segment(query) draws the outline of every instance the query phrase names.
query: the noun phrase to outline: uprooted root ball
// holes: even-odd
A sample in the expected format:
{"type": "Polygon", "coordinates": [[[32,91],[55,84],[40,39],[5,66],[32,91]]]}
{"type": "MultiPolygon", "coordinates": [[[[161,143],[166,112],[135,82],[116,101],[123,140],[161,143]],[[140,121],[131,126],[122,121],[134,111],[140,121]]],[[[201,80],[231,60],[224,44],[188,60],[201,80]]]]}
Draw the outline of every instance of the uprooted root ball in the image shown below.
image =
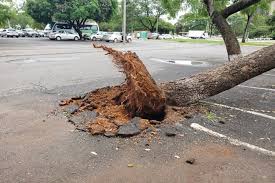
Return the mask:
{"type": "Polygon", "coordinates": [[[86,129],[94,135],[101,134],[108,136],[114,136],[118,134],[125,136],[128,135],[130,136],[135,135],[146,129],[156,123],[154,120],[169,122],[182,119],[187,114],[192,113],[197,111],[197,108],[185,108],[178,109],[166,106],[166,100],[164,94],[153,79],[140,59],[135,53],[129,52],[124,53],[105,46],[93,46],[96,48],[101,48],[113,57],[113,62],[121,71],[125,76],[125,82],[118,86],[108,87],[95,90],[87,94],[84,98],[78,97],[63,101],[59,104],[62,106],[74,104],[74,105],[78,106],[78,110],[71,115],[77,115],[84,111],[96,111],[97,115],[96,118],[85,121],[86,129]]]}

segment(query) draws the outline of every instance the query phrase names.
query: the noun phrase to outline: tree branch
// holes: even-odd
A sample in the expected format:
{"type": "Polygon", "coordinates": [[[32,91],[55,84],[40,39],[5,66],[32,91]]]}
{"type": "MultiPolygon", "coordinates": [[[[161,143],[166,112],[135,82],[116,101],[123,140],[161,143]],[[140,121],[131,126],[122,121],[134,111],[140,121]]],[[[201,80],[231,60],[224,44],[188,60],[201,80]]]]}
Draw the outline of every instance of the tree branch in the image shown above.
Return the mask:
{"type": "Polygon", "coordinates": [[[206,5],[207,11],[210,17],[212,17],[213,13],[214,13],[214,9],[213,0],[203,0],[204,4],[206,5]]]}
{"type": "Polygon", "coordinates": [[[139,19],[140,23],[146,28],[150,30],[150,28],[146,25],[145,24],[142,19],[139,19]]]}
{"type": "MultiPolygon", "coordinates": [[[[224,18],[226,18],[235,13],[248,7],[261,1],[262,0],[241,0],[239,1],[238,1],[230,6],[224,9],[221,13],[224,18]]],[[[206,1],[208,0],[203,0],[206,1]]]]}

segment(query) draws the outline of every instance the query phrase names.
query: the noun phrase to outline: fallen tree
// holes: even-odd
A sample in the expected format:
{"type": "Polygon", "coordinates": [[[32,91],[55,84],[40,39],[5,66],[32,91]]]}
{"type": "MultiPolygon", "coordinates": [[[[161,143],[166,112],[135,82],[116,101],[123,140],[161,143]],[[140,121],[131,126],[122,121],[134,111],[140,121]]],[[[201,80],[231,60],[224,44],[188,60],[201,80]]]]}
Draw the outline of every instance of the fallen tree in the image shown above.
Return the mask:
{"type": "Polygon", "coordinates": [[[62,106],[69,105],[77,105],[78,110],[73,110],[72,115],[80,115],[88,111],[92,111],[96,113],[90,116],[94,116],[83,122],[79,123],[79,120],[69,119],[79,129],[90,132],[95,135],[102,134],[107,136],[126,135],[135,135],[139,133],[154,124],[161,124],[155,120],[170,122],[175,122],[193,114],[198,112],[205,111],[200,106],[192,105],[202,99],[218,94],[260,74],[275,68],[275,45],[264,48],[249,55],[234,60],[214,69],[186,78],[164,83],[158,86],[151,76],[142,62],[136,54],[131,52],[121,52],[105,46],[93,46],[97,48],[101,48],[113,57],[113,63],[125,74],[125,82],[117,86],[101,88],[88,93],[83,97],[78,97],[63,101],[59,104],[62,106]],[[129,134],[125,132],[125,129],[129,130],[134,133],[129,134]],[[134,117],[142,117],[138,119],[134,117]]]}
{"type": "Polygon", "coordinates": [[[215,95],[232,88],[239,84],[248,80],[263,73],[275,68],[275,45],[267,47],[248,55],[227,63],[215,69],[192,76],[189,78],[185,78],[170,82],[161,84],[161,88],[165,91],[167,102],[172,105],[184,106],[215,95]]]}

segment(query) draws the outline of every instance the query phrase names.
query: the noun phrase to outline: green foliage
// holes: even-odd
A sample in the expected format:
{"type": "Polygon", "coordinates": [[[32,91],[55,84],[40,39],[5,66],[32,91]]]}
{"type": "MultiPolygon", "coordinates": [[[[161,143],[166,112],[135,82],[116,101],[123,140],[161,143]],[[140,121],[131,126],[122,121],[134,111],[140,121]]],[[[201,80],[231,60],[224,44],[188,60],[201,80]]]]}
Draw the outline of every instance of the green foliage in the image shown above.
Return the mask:
{"type": "Polygon", "coordinates": [[[173,34],[176,30],[176,27],[172,24],[161,19],[160,18],[159,23],[158,32],[162,34],[164,33],[168,33],[173,32],[173,34]]]}
{"type": "Polygon", "coordinates": [[[132,14],[136,17],[134,21],[139,21],[145,29],[150,31],[153,32],[156,30],[157,21],[159,20],[160,16],[165,14],[166,12],[166,10],[162,7],[161,0],[149,0],[151,1],[145,0],[133,0],[128,2],[133,5],[131,6],[134,8],[132,14]]]}
{"type": "Polygon", "coordinates": [[[53,2],[48,0],[27,0],[25,10],[26,8],[26,12],[36,21],[40,23],[41,23],[45,24],[50,23],[54,20],[52,18],[54,13],[55,11],[56,13],[56,9],[54,6],[53,2]]]}
{"type": "Polygon", "coordinates": [[[249,37],[250,38],[256,38],[265,37],[269,37],[270,35],[270,33],[269,26],[259,26],[257,27],[256,27],[250,30],[249,37]]]}
{"type": "Polygon", "coordinates": [[[186,32],[190,30],[206,30],[208,25],[209,25],[210,21],[209,17],[198,13],[188,13],[180,17],[179,22],[178,20],[177,25],[178,29],[182,29],[178,31],[180,32],[186,32]]]}
{"type": "Polygon", "coordinates": [[[10,23],[12,27],[16,28],[20,28],[22,29],[26,28],[27,25],[32,27],[35,28],[39,28],[39,29],[43,28],[43,25],[37,23],[26,13],[19,13],[15,14],[10,20],[10,23]]]}
{"type": "MultiPolygon", "coordinates": [[[[257,19],[258,16],[267,15],[269,12],[271,0],[261,0],[260,2],[249,7],[241,11],[242,14],[246,16],[246,26],[244,27],[243,36],[242,42],[245,42],[245,39],[249,36],[247,35],[251,27],[250,25],[254,22],[254,19],[257,19]]],[[[249,37],[257,36],[261,35],[263,36],[267,34],[269,34],[265,30],[264,31],[262,26],[261,28],[256,27],[252,32],[249,37]]]]}
{"type": "Polygon", "coordinates": [[[111,18],[116,11],[117,7],[117,0],[27,0],[26,8],[29,15],[38,22],[46,24],[51,22],[56,21],[66,22],[72,25],[82,38],[82,32],[80,31],[80,27],[85,24],[86,21],[90,20],[94,20],[99,22],[101,21],[105,21],[111,18]]]}
{"type": "Polygon", "coordinates": [[[270,30],[270,36],[274,41],[275,39],[275,11],[272,16],[271,15],[269,19],[268,17],[267,24],[270,25],[269,32],[270,30]]]}
{"type": "MultiPolygon", "coordinates": [[[[159,7],[161,2],[158,0],[149,1],[145,0],[127,0],[127,31],[129,32],[140,31],[149,31],[154,32],[156,29],[157,24],[157,20],[159,20],[158,23],[158,29],[160,33],[165,33],[174,32],[175,30],[175,26],[159,18],[160,16],[161,15],[165,13],[164,9],[159,7]]],[[[100,29],[103,31],[121,31],[122,27],[122,14],[123,2],[121,2],[121,6],[120,7],[108,22],[101,22],[100,25],[100,29]]]]}
{"type": "MultiPolygon", "coordinates": [[[[251,32],[250,36],[262,35],[266,35],[268,31],[266,24],[266,15],[269,10],[270,6],[270,0],[262,0],[261,2],[254,5],[241,11],[241,13],[236,13],[232,15],[228,18],[228,21],[236,35],[237,36],[242,36],[244,32],[245,26],[247,22],[247,15],[253,15],[253,20],[251,24],[251,32]]],[[[182,1],[175,0],[174,6],[177,7],[173,9],[178,11],[181,8],[186,9],[184,10],[188,12],[180,18],[176,25],[177,27],[177,32],[186,32],[190,30],[209,30],[212,24],[205,7],[201,0],[180,0],[182,1]]],[[[235,1],[227,0],[214,0],[214,6],[216,10],[221,10],[233,3],[235,1]]],[[[164,6],[171,15],[173,15],[176,13],[172,10],[171,12],[171,4],[174,1],[162,0],[164,6]]]]}
{"type": "Polygon", "coordinates": [[[228,21],[232,28],[236,36],[238,37],[243,35],[243,31],[245,27],[246,21],[246,20],[245,16],[239,13],[238,13],[231,15],[228,19],[228,21]]]}
{"type": "Polygon", "coordinates": [[[10,7],[6,5],[0,4],[0,26],[4,26],[7,20],[12,17],[12,11],[10,7]]]}
{"type": "Polygon", "coordinates": [[[183,0],[161,0],[161,4],[163,8],[164,7],[167,11],[168,13],[169,11],[170,16],[175,17],[178,11],[180,11],[180,10],[182,6],[183,0]]]}
{"type": "Polygon", "coordinates": [[[55,4],[54,4],[58,11],[57,10],[55,14],[54,12],[54,18],[58,21],[70,22],[75,22],[79,24],[79,22],[85,20],[90,19],[94,19],[99,11],[99,6],[98,1],[94,0],[65,0],[57,0],[55,4]]]}
{"type": "Polygon", "coordinates": [[[98,11],[96,15],[95,16],[94,20],[99,21],[99,22],[108,20],[113,17],[112,16],[116,14],[118,10],[118,1],[116,0],[98,0],[98,9],[97,9],[98,11]]]}
{"type": "Polygon", "coordinates": [[[216,114],[212,112],[208,112],[206,115],[207,119],[212,122],[214,122],[218,120],[219,120],[219,118],[216,114]]]}
{"type": "Polygon", "coordinates": [[[100,30],[103,31],[116,32],[120,32],[122,28],[122,18],[121,14],[117,12],[116,14],[112,16],[110,20],[107,22],[103,22],[99,23],[100,30]]]}

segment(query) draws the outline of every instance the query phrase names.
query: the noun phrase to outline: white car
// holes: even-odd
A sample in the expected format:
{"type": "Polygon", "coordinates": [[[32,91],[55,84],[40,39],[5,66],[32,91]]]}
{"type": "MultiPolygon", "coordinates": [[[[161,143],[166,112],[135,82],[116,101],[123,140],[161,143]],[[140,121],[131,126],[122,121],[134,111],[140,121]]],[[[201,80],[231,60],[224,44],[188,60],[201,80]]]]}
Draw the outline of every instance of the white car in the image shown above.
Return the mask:
{"type": "MultiPolygon", "coordinates": [[[[109,41],[113,41],[115,43],[124,41],[123,40],[123,36],[121,32],[111,32],[107,33],[107,34],[103,36],[103,40],[109,42],[109,41]]],[[[127,42],[131,42],[132,40],[132,39],[131,35],[127,35],[127,39],[126,37],[127,42]]]]}
{"type": "Polygon", "coordinates": [[[19,37],[19,33],[15,31],[17,30],[13,29],[7,29],[6,34],[7,37],[17,37],[18,38],[19,37]]]}
{"type": "Polygon", "coordinates": [[[60,30],[56,32],[51,32],[49,35],[49,39],[54,40],[59,40],[57,41],[64,40],[74,40],[76,41],[80,39],[79,35],[75,32],[66,30],[60,30]]]}
{"type": "Polygon", "coordinates": [[[38,33],[34,30],[30,28],[26,29],[26,36],[29,37],[38,37],[38,33]]]}
{"type": "Polygon", "coordinates": [[[5,37],[7,32],[7,31],[8,30],[4,29],[0,31],[0,35],[1,37],[5,37]]]}
{"type": "Polygon", "coordinates": [[[95,34],[92,34],[91,36],[91,40],[94,41],[99,40],[103,40],[103,36],[107,34],[107,32],[99,32],[95,34]]]}
{"type": "Polygon", "coordinates": [[[159,39],[173,39],[173,36],[169,34],[163,34],[159,36],[159,39]]]}

